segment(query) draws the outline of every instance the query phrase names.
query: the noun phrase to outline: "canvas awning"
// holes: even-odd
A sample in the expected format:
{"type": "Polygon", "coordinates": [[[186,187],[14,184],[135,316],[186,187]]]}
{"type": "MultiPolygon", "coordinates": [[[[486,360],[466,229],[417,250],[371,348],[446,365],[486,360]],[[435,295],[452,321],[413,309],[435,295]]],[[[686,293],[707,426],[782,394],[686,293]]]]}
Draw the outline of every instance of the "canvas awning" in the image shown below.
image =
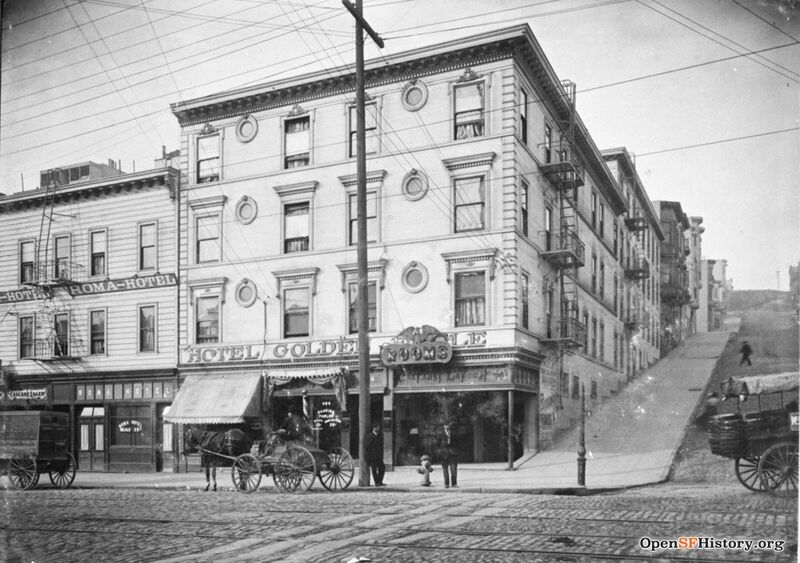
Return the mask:
{"type": "Polygon", "coordinates": [[[278,387],[290,387],[294,385],[302,385],[309,384],[332,390],[342,410],[346,409],[347,387],[347,367],[326,367],[325,368],[286,370],[270,370],[267,375],[268,379],[267,397],[271,398],[278,387]]]}
{"type": "Polygon", "coordinates": [[[235,424],[244,422],[246,418],[261,416],[261,376],[257,374],[231,374],[190,375],[186,378],[176,396],[168,412],[164,417],[167,422],[189,424],[235,424]]]}

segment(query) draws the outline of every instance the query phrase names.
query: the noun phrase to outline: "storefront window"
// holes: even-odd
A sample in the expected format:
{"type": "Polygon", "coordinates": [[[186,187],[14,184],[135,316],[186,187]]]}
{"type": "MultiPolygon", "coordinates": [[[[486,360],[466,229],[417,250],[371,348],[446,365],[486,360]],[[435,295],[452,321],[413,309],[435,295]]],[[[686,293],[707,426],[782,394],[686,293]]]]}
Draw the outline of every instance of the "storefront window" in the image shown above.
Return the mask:
{"type": "Polygon", "coordinates": [[[111,426],[110,441],[111,446],[145,446],[152,445],[152,431],[150,422],[151,412],[149,405],[138,405],[134,406],[120,405],[111,408],[110,419],[111,426]]]}

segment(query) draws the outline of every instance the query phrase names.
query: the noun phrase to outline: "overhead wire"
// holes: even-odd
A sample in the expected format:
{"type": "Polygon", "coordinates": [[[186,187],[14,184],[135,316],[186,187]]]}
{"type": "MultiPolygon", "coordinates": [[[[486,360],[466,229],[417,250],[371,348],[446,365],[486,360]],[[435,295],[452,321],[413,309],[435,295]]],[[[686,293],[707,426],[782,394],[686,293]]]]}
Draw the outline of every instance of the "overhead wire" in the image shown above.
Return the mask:
{"type": "MultiPolygon", "coordinates": [[[[292,29],[284,32],[269,36],[267,38],[261,37],[254,42],[227,52],[219,53],[219,45],[200,53],[216,53],[215,55],[200,61],[196,60],[197,52],[175,60],[172,62],[189,61],[188,65],[180,66],[177,70],[188,70],[194,68],[199,64],[207,63],[239,52],[245,49],[270,42],[292,33],[292,29]]],[[[97,101],[111,94],[104,93],[86,98],[86,89],[70,94],[83,96],[79,102],[72,103],[49,110],[41,110],[41,102],[33,102],[29,105],[11,110],[0,115],[19,112],[29,108],[37,110],[35,114],[18,119],[7,125],[15,125],[69,108],[97,101]]],[[[248,74],[267,67],[280,64],[292,58],[279,61],[257,69],[249,69],[240,73],[227,76],[209,83],[224,81],[242,74],[248,74]]],[[[132,86],[141,86],[164,77],[170,72],[175,72],[168,69],[168,72],[163,72],[152,77],[141,80],[132,84],[132,86]]],[[[149,72],[154,69],[149,68],[141,71],[127,74],[129,78],[149,72]]],[[[237,40],[222,46],[230,46],[245,40],[237,40]]],[[[165,97],[165,94],[160,94],[150,99],[152,100],[165,97]]],[[[65,96],[55,99],[61,102],[65,96]]],[[[18,135],[29,134],[30,130],[18,135]]],[[[329,16],[330,19],[338,16],[329,16]]],[[[204,85],[210,84],[205,81],[204,85]]]]}
{"type": "MultiPolygon", "coordinates": [[[[122,101],[124,105],[132,115],[135,121],[139,126],[145,138],[152,144],[151,140],[146,129],[141,124],[140,120],[141,116],[137,116],[130,104],[125,99],[121,90],[117,85],[116,81],[109,71],[105,66],[96,50],[92,46],[92,51],[98,63],[105,72],[109,82],[113,86],[115,91],[122,101]]],[[[77,21],[71,11],[68,7],[67,12],[81,34],[86,40],[86,35],[81,25],[77,21]]],[[[102,36],[91,18],[89,20],[95,31],[101,38],[102,36]]],[[[128,86],[127,90],[130,90],[135,99],[136,96],[135,91],[128,86]]],[[[116,66],[116,62],[112,56],[112,61],[116,66]]],[[[85,10],[85,8],[82,4],[81,7],[85,10]]],[[[62,0],[66,4],[66,0],[62,0]]],[[[122,79],[125,79],[124,74],[122,79]]]]}
{"type": "MultiPolygon", "coordinates": [[[[36,38],[21,44],[9,46],[4,48],[3,51],[6,55],[10,51],[17,49],[67,33],[78,28],[77,23],[76,25],[53,33],[36,38]]],[[[120,14],[134,8],[131,6],[126,6],[125,8],[116,12],[99,17],[95,21],[103,20],[120,14]]],[[[69,5],[69,8],[80,4],[85,0],[81,0],[69,5]]],[[[68,7],[66,5],[59,9],[64,9],[68,7]]],[[[55,10],[47,14],[53,13],[60,10],[55,10]]],[[[154,0],[144,0],[151,3],[154,0]]]]}
{"type": "MultiPolygon", "coordinates": [[[[28,72],[16,79],[3,78],[3,87],[26,81],[45,75],[58,72],[63,74],[68,69],[74,66],[84,64],[84,59],[79,57],[73,63],[64,63],[52,68],[36,72],[28,72]]],[[[53,56],[48,54],[41,57],[28,59],[10,68],[6,64],[0,71],[7,74],[29,65],[46,60],[51,60],[53,56]]],[[[212,22],[204,22],[183,28],[162,34],[162,38],[177,34],[180,34],[195,28],[207,25],[212,22]]],[[[118,38],[128,33],[148,26],[150,24],[142,23],[121,31],[114,32],[108,36],[118,38]]],[[[111,51],[115,53],[150,43],[152,39],[147,39],[127,44],[111,51]]],[[[84,44],[70,47],[64,47],[59,50],[58,55],[62,56],[69,52],[83,48],[84,44]]],[[[186,11],[199,8],[216,2],[219,0],[209,0],[201,4],[196,5],[186,11]]],[[[56,87],[84,79],[80,78],[75,80],[60,82],[56,87]]],[[[153,21],[157,23],[175,16],[166,16],[153,21]]],[[[254,8],[247,8],[233,13],[240,13],[254,8]]],[[[51,89],[45,88],[34,93],[39,93],[51,89]]],[[[139,60],[147,60],[153,56],[139,58],[139,60]]],[[[99,38],[90,42],[90,43],[99,42],[99,38]]]]}
{"type": "Polygon", "coordinates": [[[737,0],[730,0],[739,6],[780,33],[793,40],[800,43],[800,39],[788,33],[782,29],[773,22],[766,19],[737,0]]]}
{"type": "MultiPolygon", "coordinates": [[[[734,52],[739,53],[736,49],[715,38],[700,31],[692,27],[686,23],[676,18],[653,7],[642,0],[636,0],[637,3],[667,18],[697,34],[708,39],[717,44],[725,48],[734,52]]],[[[649,0],[652,2],[705,30],[735,45],[739,48],[749,51],[749,49],[734,41],[704,26],[693,19],[663,4],[657,0],[649,0]]],[[[795,76],[790,76],[781,71],[771,67],[759,60],[751,58],[752,61],[767,69],[796,83],[800,83],[797,77],[799,74],[768,59],[763,59],[771,64],[795,76]]]]}
{"type": "MultiPolygon", "coordinates": [[[[744,56],[747,54],[738,54],[733,56],[706,62],[661,72],[659,73],[651,73],[647,75],[613,83],[583,89],[578,92],[588,92],[590,91],[613,86],[639,80],[681,71],[706,65],[729,60],[744,56]]],[[[65,139],[56,139],[49,142],[34,146],[18,151],[13,151],[11,154],[33,150],[42,146],[48,146],[65,139]]],[[[787,44],[763,49],[765,50],[769,50],[782,48],[794,45],[792,44],[787,44]]],[[[86,134],[104,129],[104,127],[97,128],[81,134],[86,134]]],[[[165,96],[157,96],[144,101],[147,101],[157,99],[165,96]]],[[[153,112],[145,115],[151,115],[159,112],[153,112]]],[[[288,71],[294,70],[301,67],[296,67],[288,71]]],[[[74,137],[73,133],[70,138],[74,137]]]]}

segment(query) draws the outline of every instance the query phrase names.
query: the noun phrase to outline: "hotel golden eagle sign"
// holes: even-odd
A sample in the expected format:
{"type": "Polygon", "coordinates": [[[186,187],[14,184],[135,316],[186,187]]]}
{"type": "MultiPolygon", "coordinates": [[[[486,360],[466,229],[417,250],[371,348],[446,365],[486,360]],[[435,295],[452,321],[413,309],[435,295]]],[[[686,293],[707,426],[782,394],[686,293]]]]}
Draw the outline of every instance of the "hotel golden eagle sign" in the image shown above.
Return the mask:
{"type": "Polygon", "coordinates": [[[452,357],[452,346],[447,336],[430,325],[424,325],[420,327],[408,327],[400,333],[389,343],[382,346],[380,354],[382,363],[387,366],[415,364],[448,363],[452,357]]]}

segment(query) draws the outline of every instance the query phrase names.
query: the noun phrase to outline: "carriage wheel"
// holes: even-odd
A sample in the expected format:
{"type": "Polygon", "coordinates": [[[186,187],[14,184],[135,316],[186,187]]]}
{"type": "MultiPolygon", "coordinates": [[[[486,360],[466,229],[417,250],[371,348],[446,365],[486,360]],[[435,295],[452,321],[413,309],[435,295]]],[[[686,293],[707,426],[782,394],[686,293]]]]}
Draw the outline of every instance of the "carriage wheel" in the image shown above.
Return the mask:
{"type": "Polygon", "coordinates": [[[276,486],[283,490],[288,492],[307,491],[313,484],[317,473],[315,460],[310,451],[301,446],[291,445],[281,455],[275,465],[273,478],[276,486]]]}
{"type": "Polygon", "coordinates": [[[231,474],[234,487],[237,492],[247,493],[251,493],[259,487],[262,478],[261,463],[256,457],[250,454],[242,454],[235,460],[231,469],[231,474]]]}
{"type": "Polygon", "coordinates": [[[758,473],[763,485],[768,492],[777,496],[796,496],[798,488],[798,445],[790,442],[783,442],[772,445],[764,452],[758,465],[758,473]]]}
{"type": "Polygon", "coordinates": [[[71,453],[67,453],[68,459],[60,462],[56,462],[57,469],[51,470],[49,472],[49,476],[52,484],[59,488],[69,488],[72,484],[74,480],[76,472],[76,463],[74,458],[71,453]]]}
{"type": "Polygon", "coordinates": [[[321,467],[319,477],[322,484],[325,488],[331,491],[337,491],[346,489],[351,484],[354,474],[354,463],[352,458],[348,451],[342,448],[334,448],[328,453],[329,461],[330,462],[321,467]]]}
{"type": "Polygon", "coordinates": [[[759,477],[758,470],[758,464],[760,459],[757,455],[753,457],[746,457],[736,458],[735,465],[735,469],[736,475],[742,485],[752,491],[764,493],[765,489],[759,477]]]}
{"type": "Polygon", "coordinates": [[[36,485],[39,477],[35,458],[27,454],[15,454],[9,462],[8,475],[12,488],[27,490],[36,485]]]}

